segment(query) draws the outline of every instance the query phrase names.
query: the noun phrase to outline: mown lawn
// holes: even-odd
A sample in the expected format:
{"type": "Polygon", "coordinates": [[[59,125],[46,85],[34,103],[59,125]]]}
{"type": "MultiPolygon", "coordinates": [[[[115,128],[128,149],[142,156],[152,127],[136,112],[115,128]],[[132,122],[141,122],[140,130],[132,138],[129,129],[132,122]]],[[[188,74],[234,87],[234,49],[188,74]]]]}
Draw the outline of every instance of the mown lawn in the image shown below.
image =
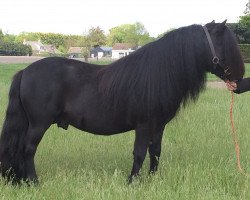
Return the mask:
{"type": "MultiPolygon", "coordinates": [[[[190,103],[186,108],[182,108],[177,117],[166,126],[162,146],[163,147],[159,171],[153,176],[147,175],[149,159],[145,160],[141,175],[141,180],[129,185],[125,182],[131,169],[134,137],[134,131],[114,136],[96,136],[82,132],[71,127],[66,131],[53,126],[46,133],[38,149],[36,157],[36,165],[41,184],[37,187],[28,186],[15,187],[7,185],[0,181],[0,199],[78,199],[177,199],[223,199],[227,200],[250,199],[250,180],[236,170],[234,147],[232,142],[229,115],[229,109],[231,97],[230,93],[225,90],[207,89],[200,96],[199,100],[195,103],[190,103]]],[[[250,92],[240,95],[235,95],[234,118],[241,150],[241,162],[246,171],[250,174],[250,156],[249,152],[250,144],[250,108],[249,104],[250,92]]],[[[11,76],[18,70],[26,66],[24,63],[19,65],[0,65],[0,130],[2,125],[7,103],[7,95],[11,76]]]]}

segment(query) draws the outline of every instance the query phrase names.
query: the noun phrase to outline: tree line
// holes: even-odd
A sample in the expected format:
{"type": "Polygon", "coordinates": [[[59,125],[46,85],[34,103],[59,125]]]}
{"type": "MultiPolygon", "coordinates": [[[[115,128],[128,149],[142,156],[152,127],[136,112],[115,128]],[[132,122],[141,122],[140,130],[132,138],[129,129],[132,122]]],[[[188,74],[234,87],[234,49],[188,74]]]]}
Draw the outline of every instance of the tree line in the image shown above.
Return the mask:
{"type": "MultiPolygon", "coordinates": [[[[17,51],[18,52],[23,51],[24,55],[30,54],[31,48],[23,47],[22,44],[24,40],[31,41],[36,41],[40,40],[44,44],[49,44],[53,45],[61,52],[67,54],[69,47],[83,47],[83,54],[88,55],[90,48],[98,46],[112,46],[116,43],[128,43],[132,46],[142,46],[148,43],[156,40],[164,35],[167,31],[161,34],[156,37],[151,37],[149,33],[141,22],[137,22],[133,24],[123,24],[119,26],[114,27],[110,29],[107,35],[99,26],[90,28],[87,32],[82,35],[67,35],[56,33],[27,32],[23,32],[18,35],[8,34],[9,33],[4,34],[0,28],[0,54],[5,49],[10,49],[9,52],[17,51]],[[19,51],[13,47],[18,46],[19,51]]],[[[250,4],[248,3],[244,12],[244,16],[240,16],[240,20],[236,23],[232,23],[228,24],[235,34],[240,44],[250,44],[250,4]]]]}
{"type": "Polygon", "coordinates": [[[25,41],[40,41],[44,44],[51,44],[55,46],[59,51],[63,53],[67,53],[69,47],[85,47],[88,49],[92,47],[101,46],[103,45],[108,46],[112,46],[116,43],[128,43],[134,46],[142,46],[150,42],[155,40],[155,38],[151,37],[146,29],[142,23],[137,22],[133,24],[125,24],[115,27],[114,27],[109,30],[109,34],[106,35],[104,31],[99,26],[90,28],[87,32],[82,35],[66,35],[58,33],[52,33],[30,32],[23,32],[18,35],[14,35],[6,33],[5,35],[0,29],[0,41],[7,43],[11,42],[17,44],[23,43],[25,41]]]}
{"type": "Polygon", "coordinates": [[[240,44],[250,44],[250,3],[248,3],[244,12],[244,15],[239,17],[240,18],[238,23],[234,23],[228,24],[229,28],[234,32],[240,44]]]}

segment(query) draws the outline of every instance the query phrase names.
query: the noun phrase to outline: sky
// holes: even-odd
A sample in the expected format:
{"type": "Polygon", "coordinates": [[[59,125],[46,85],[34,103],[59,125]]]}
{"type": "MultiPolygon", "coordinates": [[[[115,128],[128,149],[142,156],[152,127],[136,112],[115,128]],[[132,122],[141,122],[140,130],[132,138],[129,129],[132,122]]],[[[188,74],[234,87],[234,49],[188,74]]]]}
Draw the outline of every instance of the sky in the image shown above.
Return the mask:
{"type": "Polygon", "coordinates": [[[67,34],[73,34],[82,35],[92,27],[99,27],[108,33],[109,29],[122,24],[140,22],[145,26],[151,36],[155,37],[160,34],[171,28],[176,28],[193,24],[204,24],[212,21],[221,22],[227,19],[229,23],[237,22],[245,10],[245,6],[250,0],[161,0],[66,0],[1,0],[0,7],[0,28],[4,33],[17,34],[21,32],[49,32],[67,34]]]}

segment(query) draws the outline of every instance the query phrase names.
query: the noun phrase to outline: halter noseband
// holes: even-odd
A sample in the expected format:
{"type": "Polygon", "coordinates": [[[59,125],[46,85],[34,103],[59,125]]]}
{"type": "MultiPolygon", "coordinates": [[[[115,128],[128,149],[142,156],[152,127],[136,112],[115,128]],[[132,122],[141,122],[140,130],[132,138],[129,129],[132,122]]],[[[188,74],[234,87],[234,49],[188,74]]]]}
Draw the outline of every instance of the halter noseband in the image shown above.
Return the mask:
{"type": "Polygon", "coordinates": [[[215,70],[217,66],[221,67],[223,69],[224,73],[223,77],[221,78],[227,78],[225,77],[231,74],[230,69],[228,66],[226,68],[222,67],[219,63],[220,63],[220,60],[216,54],[212,40],[210,35],[206,26],[202,26],[207,38],[211,51],[212,55],[213,55],[212,62],[214,65],[215,70]]]}

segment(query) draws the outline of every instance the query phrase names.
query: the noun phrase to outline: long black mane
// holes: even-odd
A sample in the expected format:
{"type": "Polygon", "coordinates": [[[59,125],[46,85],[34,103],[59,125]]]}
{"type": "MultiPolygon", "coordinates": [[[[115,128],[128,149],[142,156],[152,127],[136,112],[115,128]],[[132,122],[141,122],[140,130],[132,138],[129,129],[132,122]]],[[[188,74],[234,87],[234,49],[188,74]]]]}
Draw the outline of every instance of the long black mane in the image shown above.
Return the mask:
{"type": "Polygon", "coordinates": [[[112,102],[113,107],[119,110],[126,109],[132,110],[143,115],[146,113],[151,115],[160,111],[165,111],[176,104],[184,103],[190,98],[195,100],[199,92],[204,86],[205,79],[204,66],[202,66],[202,59],[206,58],[203,37],[204,34],[201,25],[191,25],[191,26],[180,28],[169,33],[156,41],[146,45],[129,55],[113,63],[109,66],[103,69],[100,74],[101,80],[99,89],[106,97],[107,101],[112,102]]]}

